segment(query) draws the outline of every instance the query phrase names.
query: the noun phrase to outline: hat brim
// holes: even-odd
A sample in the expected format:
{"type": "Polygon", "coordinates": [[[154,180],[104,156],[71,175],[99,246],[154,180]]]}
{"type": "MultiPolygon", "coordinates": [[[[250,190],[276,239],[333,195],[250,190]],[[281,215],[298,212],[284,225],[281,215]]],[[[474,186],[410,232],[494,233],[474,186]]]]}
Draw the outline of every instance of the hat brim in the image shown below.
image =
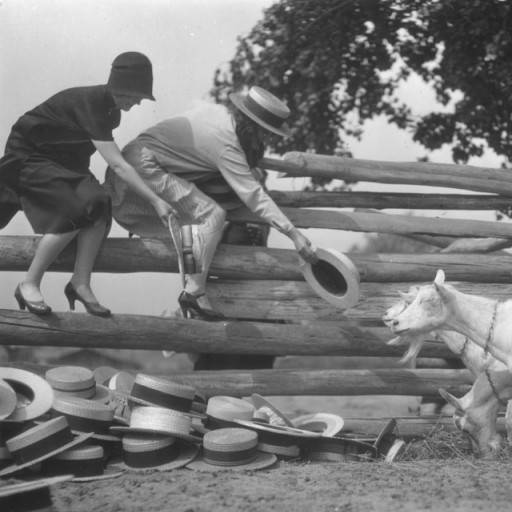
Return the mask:
{"type": "Polygon", "coordinates": [[[243,420],[234,420],[237,424],[253,430],[259,430],[269,432],[275,434],[280,434],[286,436],[298,438],[319,438],[323,436],[319,433],[305,430],[298,429],[294,427],[281,426],[277,425],[272,425],[253,421],[243,420]]]}
{"type": "Polygon", "coordinates": [[[196,471],[210,472],[227,471],[254,471],[268,468],[276,463],[278,459],[276,455],[270,453],[258,452],[256,458],[250,462],[242,465],[228,466],[216,465],[205,462],[203,458],[197,458],[185,466],[189,469],[196,471]]]}
{"type": "Polygon", "coordinates": [[[160,429],[142,428],[136,428],[128,426],[113,426],[109,428],[113,432],[118,432],[124,434],[129,434],[133,433],[138,434],[153,434],[161,436],[178,438],[187,441],[194,443],[200,443],[202,439],[200,437],[187,434],[173,432],[160,429]]]}
{"type": "Polygon", "coordinates": [[[101,366],[96,368],[93,372],[94,377],[97,384],[105,386],[106,384],[112,376],[120,371],[110,366],[101,366]]]}
{"type": "MultiPolygon", "coordinates": [[[[132,402],[140,405],[157,407],[168,408],[161,405],[138,398],[134,397],[130,395],[125,395],[128,401],[128,402],[132,402]]],[[[176,411],[188,416],[206,419],[206,415],[202,413],[193,411],[177,411],[176,411]]],[[[119,394],[123,395],[120,392],[119,394]]]]}
{"type": "Polygon", "coordinates": [[[0,478],[20,471],[25,468],[32,466],[36,464],[52,457],[62,452],[72,448],[77,445],[78,445],[91,438],[92,434],[82,434],[78,436],[74,439],[68,443],[31,461],[24,463],[20,465],[12,464],[0,470],[0,478]]]}
{"type": "Polygon", "coordinates": [[[333,249],[326,249],[318,248],[315,252],[319,260],[314,264],[305,262],[301,264],[301,270],[306,281],[316,293],[316,294],[334,306],[340,309],[347,309],[353,307],[359,302],[360,292],[359,286],[360,280],[359,272],[351,260],[343,254],[333,249]],[[322,280],[326,281],[325,283],[321,283],[318,278],[321,272],[323,275],[325,268],[334,273],[330,276],[324,276],[322,280]],[[331,289],[326,288],[327,281],[331,285],[337,283],[329,288],[331,289]],[[340,279],[344,281],[344,285],[340,285],[340,279]]]}
{"type": "Polygon", "coordinates": [[[255,393],[251,395],[251,399],[257,410],[263,407],[267,407],[282,420],[285,425],[289,427],[295,427],[291,420],[272,404],[265,399],[265,398],[258,394],[255,393]]]}
{"type": "Polygon", "coordinates": [[[8,383],[2,379],[0,379],[0,421],[6,418],[12,414],[16,408],[17,403],[17,399],[16,394],[12,387],[8,383]]]}
{"type": "Polygon", "coordinates": [[[117,478],[125,473],[124,469],[119,468],[107,467],[101,475],[95,475],[79,477],[75,477],[70,481],[81,483],[104,480],[110,479],[117,478]]]}
{"type": "Polygon", "coordinates": [[[0,378],[7,382],[18,395],[17,406],[9,416],[1,420],[4,422],[21,422],[34,419],[44,414],[50,410],[52,406],[54,395],[53,390],[48,382],[40,376],[28,371],[16,368],[6,367],[0,368],[0,378]],[[28,387],[34,398],[26,404],[19,400],[19,395],[26,397],[28,402],[29,398],[25,393],[28,387]]]}
{"type": "Polygon", "coordinates": [[[332,437],[338,434],[343,429],[344,421],[340,416],[334,414],[324,413],[315,413],[298,416],[292,420],[294,427],[301,429],[320,433],[324,436],[328,437],[332,437]]]}
{"type": "Polygon", "coordinates": [[[133,467],[128,465],[123,461],[113,462],[111,466],[133,472],[139,472],[160,471],[162,472],[180,468],[185,466],[194,460],[199,452],[199,447],[194,444],[186,443],[180,443],[179,447],[180,449],[178,456],[171,461],[157,466],[146,467],[142,468],[133,467]]]}
{"type": "Polygon", "coordinates": [[[349,460],[351,461],[355,460],[359,461],[364,460],[374,460],[376,453],[375,448],[370,444],[359,440],[347,438],[335,437],[323,437],[316,440],[312,440],[305,448],[305,455],[308,460],[315,462],[341,462],[349,460]]]}
{"type": "Polygon", "coordinates": [[[9,485],[0,486],[0,498],[7,497],[40,489],[61,483],[63,482],[73,480],[73,474],[65,474],[67,475],[62,475],[17,483],[9,485]]]}
{"type": "Polygon", "coordinates": [[[239,93],[230,93],[228,97],[233,104],[244,114],[252,120],[264,128],[274,133],[283,137],[288,137],[291,133],[289,129],[286,125],[283,125],[282,128],[277,128],[265,122],[255,115],[249,110],[246,107],[244,103],[244,96],[239,93]]]}

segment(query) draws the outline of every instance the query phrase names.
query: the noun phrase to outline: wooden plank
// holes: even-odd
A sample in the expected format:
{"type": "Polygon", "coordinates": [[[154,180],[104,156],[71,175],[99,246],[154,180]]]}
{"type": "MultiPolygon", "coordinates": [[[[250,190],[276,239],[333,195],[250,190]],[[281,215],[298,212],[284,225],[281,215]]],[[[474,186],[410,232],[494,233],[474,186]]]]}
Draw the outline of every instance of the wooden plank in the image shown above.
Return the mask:
{"type": "Polygon", "coordinates": [[[255,392],[265,396],[274,395],[348,396],[371,395],[438,396],[438,389],[442,387],[457,396],[464,394],[473,382],[469,370],[443,370],[431,369],[411,370],[401,369],[379,370],[281,370],[225,371],[202,371],[186,374],[175,374],[172,379],[194,386],[209,396],[221,395],[240,396],[249,396],[255,392]]]}
{"type": "Polygon", "coordinates": [[[460,189],[494,193],[510,197],[512,193],[512,177],[508,170],[493,168],[484,168],[473,166],[453,164],[443,164],[427,162],[391,162],[377,161],[295,152],[291,152],[284,155],[284,160],[270,159],[264,159],[260,162],[260,166],[265,168],[284,172],[290,176],[313,176],[337,179],[353,182],[364,181],[384,183],[393,183],[448,187],[460,189]]]}
{"type": "MultiPolygon", "coordinates": [[[[384,215],[377,213],[353,212],[288,208],[282,209],[296,227],[305,228],[331,229],[358,232],[364,232],[391,233],[401,235],[428,235],[485,238],[489,237],[512,238],[512,224],[501,222],[427,217],[423,216],[393,215],[384,215]]],[[[244,207],[230,212],[229,219],[238,222],[251,222],[265,224],[263,220],[244,207]]]]}
{"type": "MultiPolygon", "coordinates": [[[[422,281],[433,279],[438,269],[444,269],[448,280],[491,283],[512,283],[512,255],[499,253],[495,254],[465,254],[463,258],[457,254],[406,254],[381,253],[377,254],[348,254],[357,267],[363,282],[391,282],[422,281]]],[[[228,279],[303,280],[298,254],[293,250],[229,245],[221,245],[217,251],[211,269],[211,276],[228,279]]],[[[95,272],[121,273],[128,272],[178,272],[178,266],[175,251],[166,240],[146,239],[108,238],[100,252],[95,267],[95,272]]],[[[35,236],[1,236],[0,241],[0,271],[22,271],[27,269],[34,254],[39,238],[35,236]]],[[[49,270],[71,272],[75,256],[72,248],[66,248],[49,270]]]]}
{"type": "MultiPolygon", "coordinates": [[[[68,347],[158,350],[174,350],[178,352],[290,355],[298,354],[319,355],[401,356],[404,347],[389,347],[384,342],[389,339],[388,327],[367,327],[351,320],[336,322],[311,322],[300,324],[290,324],[236,321],[208,322],[175,318],[135,315],[114,315],[109,318],[100,318],[80,313],[55,313],[41,318],[24,311],[0,310],[0,343],[6,345],[39,346],[64,346],[68,347]]],[[[427,343],[421,355],[427,357],[447,357],[451,354],[443,343],[427,343]]]]}
{"type": "MultiPolygon", "coordinates": [[[[207,293],[216,309],[228,316],[240,318],[273,320],[286,319],[291,321],[310,320],[322,320],[335,321],[345,318],[357,320],[367,325],[382,325],[381,318],[387,309],[399,300],[399,291],[407,291],[412,284],[426,284],[422,281],[415,283],[406,282],[396,283],[360,283],[361,299],[355,307],[342,311],[332,306],[314,293],[308,284],[302,281],[240,280],[216,280],[208,282],[207,293]]],[[[510,284],[496,283],[492,284],[460,282],[451,282],[457,289],[463,292],[495,299],[502,301],[512,298],[512,288],[510,284]]]]}
{"type": "Polygon", "coordinates": [[[485,194],[400,193],[386,192],[348,191],[283,191],[273,190],[269,193],[277,204],[284,207],[308,208],[359,208],[392,209],[475,210],[496,210],[511,207],[511,198],[504,196],[485,194]]]}

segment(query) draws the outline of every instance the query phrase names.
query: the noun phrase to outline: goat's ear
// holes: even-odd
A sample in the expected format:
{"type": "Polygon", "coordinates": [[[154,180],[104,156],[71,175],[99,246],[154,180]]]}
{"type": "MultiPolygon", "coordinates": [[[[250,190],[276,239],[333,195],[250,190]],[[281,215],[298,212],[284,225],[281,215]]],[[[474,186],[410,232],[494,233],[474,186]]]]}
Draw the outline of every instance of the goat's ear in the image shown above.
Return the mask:
{"type": "Polygon", "coordinates": [[[434,281],[435,284],[444,284],[445,280],[445,274],[443,270],[442,269],[438,269],[434,281]]]}
{"type": "Polygon", "coordinates": [[[439,388],[439,392],[441,396],[459,412],[460,412],[464,413],[465,411],[461,404],[460,400],[456,398],[456,397],[452,395],[444,389],[443,388],[439,388]]]}

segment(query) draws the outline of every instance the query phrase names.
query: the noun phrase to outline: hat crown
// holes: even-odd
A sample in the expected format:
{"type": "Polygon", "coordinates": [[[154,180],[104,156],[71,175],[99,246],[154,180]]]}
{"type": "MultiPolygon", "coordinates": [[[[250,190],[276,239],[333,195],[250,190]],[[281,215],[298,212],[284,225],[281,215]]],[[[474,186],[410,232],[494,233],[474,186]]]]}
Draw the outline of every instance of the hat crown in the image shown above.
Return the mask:
{"type": "Polygon", "coordinates": [[[284,123],[288,118],[290,114],[290,110],[284,102],[268,91],[258,86],[254,86],[249,89],[248,93],[244,95],[237,93],[230,94],[229,97],[233,104],[245,115],[250,119],[259,125],[268,130],[279,135],[284,136],[288,134],[287,129],[285,129],[284,123]]]}
{"type": "Polygon", "coordinates": [[[108,86],[112,92],[129,95],[145,97],[150,99],[154,99],[152,93],[153,79],[152,64],[148,57],[141,53],[137,52],[124,52],[116,57],[113,62],[108,82],[108,86]]]}
{"type": "Polygon", "coordinates": [[[252,419],[255,409],[253,405],[242,399],[226,396],[216,396],[209,399],[206,410],[206,414],[218,419],[229,420],[248,420],[252,419]]]}
{"type": "Polygon", "coordinates": [[[161,407],[141,406],[133,409],[130,419],[130,428],[136,428],[151,429],[165,431],[178,434],[189,434],[191,427],[191,418],[177,411],[161,407]]]}

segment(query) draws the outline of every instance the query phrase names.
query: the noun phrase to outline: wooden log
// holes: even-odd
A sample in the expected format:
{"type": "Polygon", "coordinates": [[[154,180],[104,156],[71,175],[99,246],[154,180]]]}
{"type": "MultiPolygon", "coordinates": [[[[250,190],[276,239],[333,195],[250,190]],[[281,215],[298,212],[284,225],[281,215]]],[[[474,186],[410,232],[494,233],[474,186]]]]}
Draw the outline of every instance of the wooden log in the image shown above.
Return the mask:
{"type": "MultiPolygon", "coordinates": [[[[426,235],[468,237],[489,237],[512,238],[512,224],[492,221],[422,217],[403,215],[384,215],[380,213],[375,213],[296,209],[292,208],[282,208],[284,212],[296,227],[303,228],[335,229],[347,231],[360,232],[391,233],[401,235],[426,235]]],[[[229,219],[236,222],[251,222],[264,224],[265,222],[246,208],[241,208],[230,212],[229,219]]]]}
{"type": "Polygon", "coordinates": [[[448,245],[442,249],[442,253],[486,253],[501,250],[508,248],[512,245],[512,241],[504,238],[481,238],[477,239],[473,238],[464,238],[462,239],[457,239],[453,241],[448,245]]]}
{"type": "MultiPolygon", "coordinates": [[[[179,352],[287,355],[291,354],[330,355],[401,356],[403,347],[389,347],[384,342],[389,338],[388,327],[366,327],[351,319],[338,322],[312,322],[301,324],[288,324],[235,321],[210,322],[138,315],[117,315],[104,319],[81,313],[60,313],[39,317],[23,311],[0,310],[0,344],[30,346],[60,346],[90,348],[116,348],[152,350],[173,350],[179,352]]],[[[421,355],[427,357],[449,357],[449,351],[442,343],[427,343],[421,355]]]]}
{"type": "MultiPolygon", "coordinates": [[[[444,269],[448,280],[491,283],[512,283],[512,256],[508,254],[465,254],[463,258],[456,254],[404,254],[380,253],[376,254],[349,254],[364,282],[388,282],[425,281],[435,277],[437,269],[444,269]]],[[[218,249],[211,268],[211,276],[229,279],[303,280],[298,254],[294,250],[230,245],[221,245],[218,249]]],[[[95,265],[95,272],[121,273],[128,272],[178,272],[176,254],[168,241],[148,239],[111,238],[106,240],[95,265]]],[[[35,236],[2,236],[0,240],[0,271],[22,271],[27,269],[33,257],[39,238],[35,236]]],[[[67,247],[50,268],[51,271],[71,271],[74,263],[74,251],[67,247]]]]}
{"type": "Polygon", "coordinates": [[[344,396],[371,395],[438,396],[438,389],[442,387],[457,396],[464,394],[472,384],[472,378],[469,370],[440,370],[432,369],[410,370],[401,369],[381,370],[281,370],[225,371],[203,371],[186,374],[174,374],[173,380],[195,386],[208,396],[227,395],[240,397],[258,393],[265,396],[272,395],[295,395],[328,396],[339,395],[344,396]]]}
{"type": "MultiPolygon", "coordinates": [[[[355,307],[342,311],[334,307],[316,295],[307,283],[299,281],[277,281],[220,280],[208,282],[207,293],[214,307],[229,317],[272,320],[286,319],[291,321],[306,320],[319,320],[336,321],[344,318],[356,320],[365,325],[382,325],[381,318],[387,309],[399,300],[399,291],[407,292],[412,283],[361,283],[360,289],[361,295],[360,301],[355,307]]],[[[492,284],[460,282],[451,282],[459,291],[503,301],[512,298],[512,290],[509,284],[496,283],[492,284]]],[[[420,281],[414,284],[426,284],[420,281]]]]}
{"type": "Polygon", "coordinates": [[[284,207],[311,208],[351,208],[398,209],[469,210],[497,210],[510,207],[512,202],[509,197],[496,195],[478,194],[401,193],[383,192],[351,191],[285,191],[271,190],[270,194],[277,204],[284,207]]]}
{"type": "Polygon", "coordinates": [[[283,172],[290,176],[312,176],[343,180],[352,182],[365,181],[384,183],[395,183],[446,187],[492,193],[512,197],[512,177],[509,170],[493,168],[484,168],[473,166],[453,164],[443,164],[427,162],[389,162],[366,160],[296,152],[291,152],[284,155],[284,160],[270,159],[263,159],[259,166],[266,168],[283,172]]]}
{"type": "MultiPolygon", "coordinates": [[[[439,397],[438,388],[442,387],[457,396],[464,394],[472,384],[472,376],[468,370],[423,369],[417,370],[402,369],[348,370],[325,369],[319,370],[280,370],[223,370],[176,373],[172,374],[172,380],[194,386],[208,398],[217,395],[227,395],[237,397],[245,397],[257,392],[264,396],[352,396],[375,395],[429,396],[439,397]]],[[[47,366],[14,363],[10,365],[27,369],[41,375],[47,370],[47,366]]],[[[170,375],[161,375],[166,379],[170,375]]]]}

